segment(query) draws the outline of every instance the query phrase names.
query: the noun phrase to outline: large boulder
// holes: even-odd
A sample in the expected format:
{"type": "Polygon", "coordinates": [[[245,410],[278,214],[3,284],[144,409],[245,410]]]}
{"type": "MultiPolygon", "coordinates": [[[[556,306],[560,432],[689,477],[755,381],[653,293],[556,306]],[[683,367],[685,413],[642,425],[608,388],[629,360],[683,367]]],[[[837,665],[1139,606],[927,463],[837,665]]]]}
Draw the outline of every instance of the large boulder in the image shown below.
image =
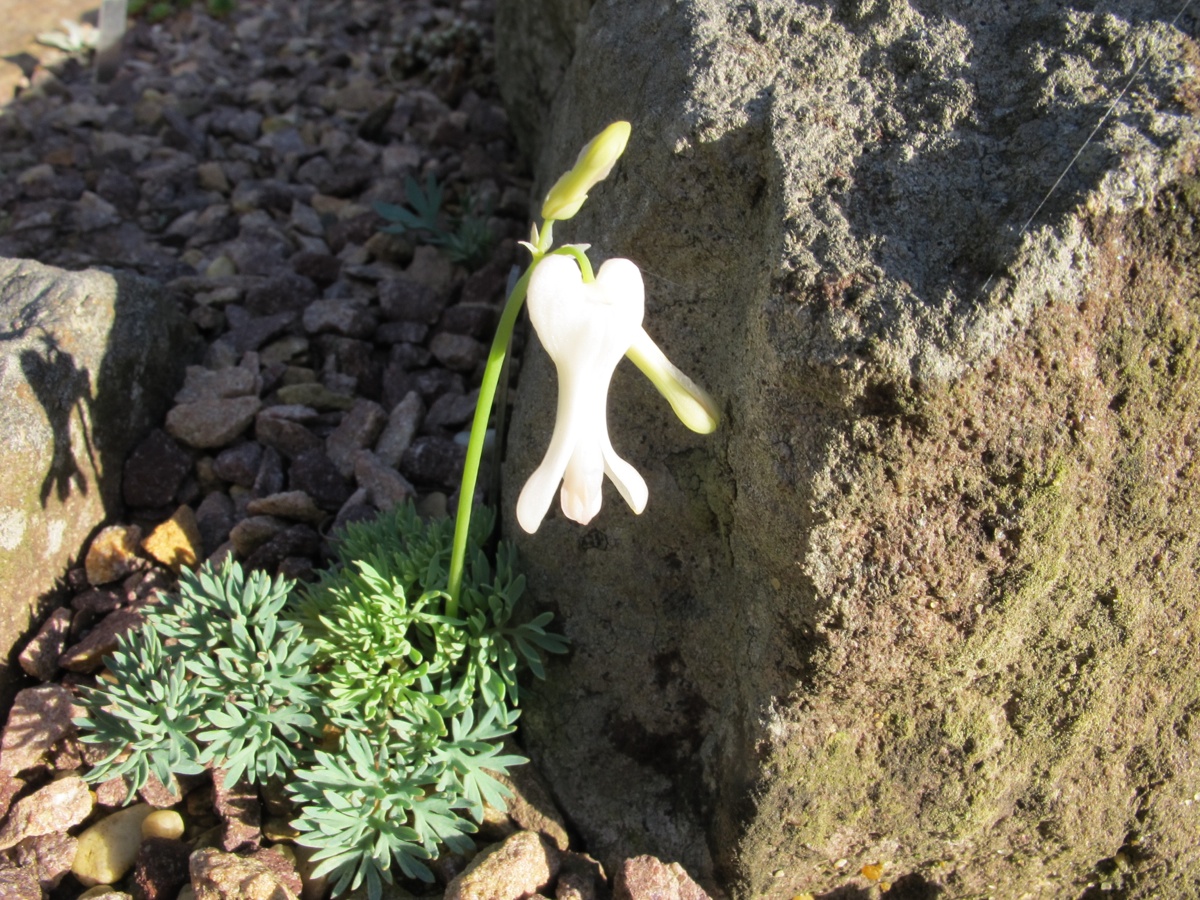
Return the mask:
{"type": "Polygon", "coordinates": [[[121,510],[121,474],[124,460],[136,442],[160,419],[182,380],[183,367],[198,348],[193,330],[164,289],[143,279],[95,270],[69,272],[30,261],[0,258],[0,432],[4,437],[4,476],[0,483],[0,698],[7,706],[21,673],[10,669],[14,646],[28,633],[44,599],[99,525],[121,510]]]}
{"type": "Polygon", "coordinates": [[[634,123],[628,153],[576,219],[556,226],[556,237],[636,260],[647,275],[647,328],[676,362],[719,397],[726,421],[712,437],[689,434],[632,366],[619,367],[608,405],[614,446],[646,475],[651,501],[635,518],[607,486],[603,512],[583,530],[553,513],[534,537],[521,536],[511,514],[517,491],[546,448],[556,399],[553,367],[538,347],[526,354],[505,464],[506,528],[518,541],[533,602],[556,607],[573,646],[529,699],[522,734],[591,852],[613,871],[622,857],[651,852],[750,898],[867,889],[874,877],[905,888],[904,896],[1071,896],[1120,884],[1130,898],[1168,895],[1200,865],[1197,841],[1200,589],[1200,231],[1200,51],[1159,3],[1133,2],[1101,14],[1091,4],[1040,0],[1011,5],[913,0],[596,1],[501,0],[497,21],[501,85],[534,162],[539,198],[587,138],[618,117],[634,123]]]}

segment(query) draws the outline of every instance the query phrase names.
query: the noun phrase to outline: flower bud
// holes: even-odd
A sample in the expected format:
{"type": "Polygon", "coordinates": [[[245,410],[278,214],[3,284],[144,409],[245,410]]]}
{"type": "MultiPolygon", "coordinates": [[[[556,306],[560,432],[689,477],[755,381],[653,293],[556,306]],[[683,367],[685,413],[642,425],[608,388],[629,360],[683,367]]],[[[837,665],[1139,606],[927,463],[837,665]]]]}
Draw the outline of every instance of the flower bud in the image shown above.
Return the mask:
{"type": "Polygon", "coordinates": [[[631,124],[626,121],[618,121],[610,125],[588,143],[580,152],[573,168],[559,178],[547,195],[542,208],[542,217],[547,220],[565,220],[574,216],[587,198],[588,191],[607,176],[624,151],[631,133],[631,124]]]}
{"type": "Polygon", "coordinates": [[[654,386],[670,404],[674,412],[684,425],[696,433],[705,434],[712,433],[718,426],[721,418],[714,399],[673,364],[642,328],[625,354],[651,381],[654,386]]]}

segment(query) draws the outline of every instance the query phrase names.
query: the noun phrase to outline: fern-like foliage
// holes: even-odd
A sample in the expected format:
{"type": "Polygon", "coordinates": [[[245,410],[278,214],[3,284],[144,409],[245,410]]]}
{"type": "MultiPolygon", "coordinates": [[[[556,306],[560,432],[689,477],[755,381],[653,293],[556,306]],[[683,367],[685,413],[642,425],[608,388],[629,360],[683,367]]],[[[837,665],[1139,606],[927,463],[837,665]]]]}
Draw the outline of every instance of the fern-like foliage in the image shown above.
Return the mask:
{"type": "MultiPolygon", "coordinates": [[[[397,717],[425,725],[440,735],[445,733],[444,716],[457,714],[470,699],[466,698],[446,709],[448,698],[438,688],[454,675],[467,643],[462,621],[443,616],[447,571],[454,526],[449,520],[423,524],[412,506],[405,504],[368,522],[350,524],[336,548],[337,564],[301,593],[293,614],[317,649],[315,660],[328,709],[339,715],[360,714],[366,722],[397,717]]],[[[471,536],[478,542],[489,526],[489,515],[480,515],[471,536]]]]}
{"type": "Polygon", "coordinates": [[[211,656],[188,661],[188,667],[211,702],[205,716],[211,728],[200,732],[197,738],[206,745],[204,759],[225,768],[227,782],[235,782],[245,773],[252,782],[262,784],[269,777],[292,769],[298,761],[298,752],[311,743],[319,722],[311,713],[317,698],[310,688],[315,679],[308,665],[315,648],[303,640],[300,627],[293,622],[280,626],[274,619],[246,630],[244,645],[218,648],[211,656]]]}
{"type": "Polygon", "coordinates": [[[95,784],[118,776],[126,779],[128,803],[153,773],[163,785],[172,786],[175,774],[198,774],[204,770],[194,735],[202,719],[206,700],[187,677],[184,661],[167,655],[156,632],[148,627],[139,635],[127,633],[119,636],[117,649],[105,660],[112,678],[102,688],[81,690],[81,701],[87,713],[74,721],[82,730],[81,741],[105,747],[107,755],[88,772],[87,779],[95,784]]]}
{"type": "Polygon", "coordinates": [[[515,548],[503,542],[498,548],[495,576],[491,576],[486,557],[478,550],[474,553],[471,567],[472,577],[464,587],[460,608],[465,617],[464,623],[466,650],[459,680],[453,685],[447,684],[442,687],[447,695],[464,699],[477,693],[490,705],[497,706],[508,700],[515,706],[519,703],[517,675],[526,666],[540,679],[545,678],[540,653],[564,653],[568,646],[564,637],[544,631],[553,617],[548,611],[527,622],[513,623],[513,613],[525,587],[525,577],[515,572],[515,548]]]}
{"type": "Polygon", "coordinates": [[[468,195],[465,202],[465,211],[444,226],[442,212],[443,190],[431,173],[423,186],[410,175],[406,180],[405,194],[407,207],[378,201],[373,204],[374,210],[390,224],[381,229],[384,233],[401,234],[412,231],[423,232],[428,243],[442,248],[452,261],[476,268],[486,262],[494,237],[487,223],[487,213],[478,211],[476,201],[468,195]]]}
{"type": "Polygon", "coordinates": [[[185,570],[180,576],[178,594],[168,602],[153,607],[152,621],[157,631],[172,641],[178,656],[207,653],[219,647],[249,648],[252,644],[248,629],[275,621],[285,606],[294,583],[282,578],[273,580],[263,571],[245,572],[237,562],[231,560],[218,569],[206,564],[196,571],[185,570]]]}
{"type": "Polygon", "coordinates": [[[450,739],[426,742],[402,724],[396,728],[384,726],[373,732],[349,730],[342,735],[338,754],[317,751],[315,765],[297,773],[298,781],[290,789],[305,813],[291,824],[302,834],[297,842],[315,850],[316,875],[333,874],[334,895],[365,885],[369,898],[381,897],[382,885],[394,882],[393,862],[403,877],[431,882],[434,878],[426,863],[445,848],[455,852],[469,851],[485,802],[502,809],[509,792],[494,776],[527,761],[523,757],[503,754],[499,739],[512,731],[514,715],[502,709],[486,713],[477,725],[471,709],[450,722],[450,739]]]}
{"type": "Polygon", "coordinates": [[[106,661],[115,681],[105,690],[88,692],[85,703],[91,715],[79,723],[91,732],[82,739],[112,746],[112,759],[121,764],[91,770],[90,780],[125,775],[133,793],[143,786],[150,770],[166,783],[165,771],[199,773],[209,763],[225,769],[229,784],[245,776],[254,784],[295,767],[313,742],[319,723],[312,713],[317,696],[310,690],[315,678],[308,663],[315,649],[303,639],[301,627],[278,618],[294,583],[255,572],[247,576],[236,562],[228,561],[218,571],[209,566],[181,575],[178,595],[148,606],[140,635],[124,637],[115,655],[106,661]],[[130,719],[130,708],[141,709],[141,714],[130,719]],[[119,727],[112,718],[126,719],[119,727]]]}
{"type": "Polygon", "coordinates": [[[227,783],[243,778],[259,784],[274,776],[284,777],[301,813],[294,821],[299,843],[315,850],[319,874],[331,874],[335,895],[364,886],[372,900],[396,877],[431,880],[428,862],[443,848],[466,852],[487,804],[501,809],[509,792],[495,776],[526,760],[504,751],[501,740],[515,728],[519,673],[526,668],[543,678],[541,654],[563,652],[565,639],[546,632],[549,612],[521,624],[513,614],[524,587],[511,546],[500,545],[494,570],[481,547],[493,524],[490,512],[474,516],[470,561],[457,618],[444,615],[453,522],[423,522],[409,503],[366,523],[354,524],[338,538],[336,563],[306,588],[228,563],[181,575],[178,594],[148,607],[142,632],[125,636],[107,662],[110,678],[85,694],[84,740],[105,745],[110,753],[87,775],[92,781],[125,776],[132,796],[153,773],[167,784],[174,774],[198,773],[208,764],[225,769],[227,783]]]}

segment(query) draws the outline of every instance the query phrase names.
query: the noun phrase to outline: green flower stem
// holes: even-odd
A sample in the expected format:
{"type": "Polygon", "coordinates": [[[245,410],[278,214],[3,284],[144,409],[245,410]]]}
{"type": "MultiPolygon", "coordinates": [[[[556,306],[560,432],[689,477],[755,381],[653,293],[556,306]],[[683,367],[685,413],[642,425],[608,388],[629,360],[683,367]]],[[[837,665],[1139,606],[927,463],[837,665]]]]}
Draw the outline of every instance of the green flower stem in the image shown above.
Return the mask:
{"type": "Polygon", "coordinates": [[[584,282],[594,282],[593,269],[585,252],[578,246],[566,245],[551,252],[553,219],[544,220],[541,231],[534,230],[536,245],[526,244],[533,257],[530,265],[517,282],[507,300],[490,348],[471,428],[459,495],[451,557],[449,566],[445,614],[450,618],[457,617],[461,593],[469,526],[488,423],[511,337],[518,316],[523,305],[531,276],[538,263],[549,253],[572,256],[579,265],[584,282]]]}
{"type": "Polygon", "coordinates": [[[582,279],[584,283],[593,283],[595,279],[594,273],[590,261],[583,250],[579,246],[571,245],[565,245],[554,251],[554,255],[568,255],[573,257],[576,261],[581,271],[582,279]]]}
{"type": "Polygon", "coordinates": [[[448,579],[445,614],[452,618],[457,616],[461,591],[469,526],[474,496],[490,414],[511,335],[524,302],[531,274],[542,257],[542,253],[536,253],[530,266],[517,282],[508,298],[490,348],[471,429],[460,489],[448,579]]]}

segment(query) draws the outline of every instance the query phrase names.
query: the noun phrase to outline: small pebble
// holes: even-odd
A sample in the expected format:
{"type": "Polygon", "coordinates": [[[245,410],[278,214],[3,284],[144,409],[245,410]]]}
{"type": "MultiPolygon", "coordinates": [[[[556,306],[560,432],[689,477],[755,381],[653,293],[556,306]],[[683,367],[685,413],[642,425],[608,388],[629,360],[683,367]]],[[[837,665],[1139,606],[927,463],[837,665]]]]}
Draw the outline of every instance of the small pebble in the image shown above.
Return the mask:
{"type": "Polygon", "coordinates": [[[185,824],[181,815],[174,810],[161,809],[151,812],[143,821],[141,827],[142,839],[155,838],[180,839],[183,835],[185,830],[185,824]]]}
{"type": "Polygon", "coordinates": [[[138,565],[138,545],[142,537],[141,529],[134,525],[119,525],[106,526],[93,540],[84,559],[88,582],[93,586],[111,583],[131,573],[138,565]]]}
{"type": "Polygon", "coordinates": [[[147,804],[137,804],[100,820],[83,832],[80,837],[72,872],[82,885],[112,884],[121,879],[133,866],[142,837],[142,824],[155,810],[147,804]]]}
{"type": "Polygon", "coordinates": [[[142,549],[150,556],[178,574],[184,568],[194,568],[203,550],[203,542],[194,511],[188,505],[181,505],[171,517],[157,526],[142,542],[142,549]]]}

